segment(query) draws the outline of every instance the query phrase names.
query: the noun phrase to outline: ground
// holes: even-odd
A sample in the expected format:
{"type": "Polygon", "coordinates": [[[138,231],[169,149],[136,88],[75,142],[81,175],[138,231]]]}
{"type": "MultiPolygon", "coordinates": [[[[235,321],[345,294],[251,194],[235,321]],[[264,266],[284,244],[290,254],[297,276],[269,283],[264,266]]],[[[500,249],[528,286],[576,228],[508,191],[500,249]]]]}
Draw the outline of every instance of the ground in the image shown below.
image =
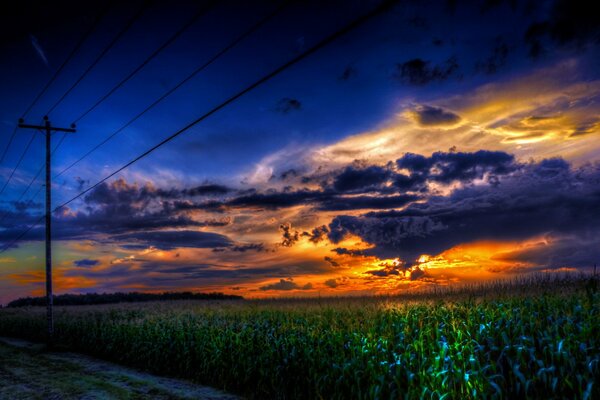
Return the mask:
{"type": "Polygon", "coordinates": [[[44,346],[14,339],[0,338],[0,399],[83,399],[87,400],[98,399],[190,399],[223,400],[236,399],[236,397],[208,387],[196,385],[180,380],[159,377],[78,354],[62,352],[49,352],[44,350],[44,346]]]}

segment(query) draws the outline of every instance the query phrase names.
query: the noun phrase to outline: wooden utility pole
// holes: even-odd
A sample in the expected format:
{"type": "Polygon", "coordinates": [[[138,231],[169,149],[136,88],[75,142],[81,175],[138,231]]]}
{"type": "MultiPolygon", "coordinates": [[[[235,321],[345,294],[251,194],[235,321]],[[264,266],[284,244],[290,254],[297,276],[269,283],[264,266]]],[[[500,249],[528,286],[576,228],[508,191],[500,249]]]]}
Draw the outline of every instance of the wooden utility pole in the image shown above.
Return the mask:
{"type": "Polygon", "coordinates": [[[53,309],[52,267],[51,236],[51,218],[52,214],[51,207],[51,138],[52,132],[59,132],[72,133],[76,132],[75,128],[75,124],[71,124],[71,128],[61,128],[52,126],[47,116],[44,116],[44,126],[24,124],[23,118],[19,120],[19,128],[36,129],[46,134],[46,158],[45,162],[46,168],[46,193],[45,216],[45,235],[46,281],[47,317],[47,335],[48,345],[52,347],[54,332],[53,309]]]}

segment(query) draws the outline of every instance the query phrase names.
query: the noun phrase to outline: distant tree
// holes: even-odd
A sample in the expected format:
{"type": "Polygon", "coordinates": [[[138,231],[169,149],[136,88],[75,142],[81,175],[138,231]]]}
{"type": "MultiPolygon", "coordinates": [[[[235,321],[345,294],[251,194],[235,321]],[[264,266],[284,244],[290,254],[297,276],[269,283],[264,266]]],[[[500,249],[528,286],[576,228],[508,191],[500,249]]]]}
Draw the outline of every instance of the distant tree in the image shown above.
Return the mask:
{"type": "MultiPolygon", "coordinates": [[[[126,293],[118,292],[116,293],[110,293],[66,294],[54,296],[54,304],[59,306],[82,305],[91,305],[130,302],[164,301],[173,300],[240,300],[244,297],[236,295],[229,295],[217,292],[207,293],[179,292],[166,292],[158,294],[150,293],[132,292],[126,293]]],[[[7,307],[46,306],[46,297],[24,297],[8,303],[7,307]]]]}

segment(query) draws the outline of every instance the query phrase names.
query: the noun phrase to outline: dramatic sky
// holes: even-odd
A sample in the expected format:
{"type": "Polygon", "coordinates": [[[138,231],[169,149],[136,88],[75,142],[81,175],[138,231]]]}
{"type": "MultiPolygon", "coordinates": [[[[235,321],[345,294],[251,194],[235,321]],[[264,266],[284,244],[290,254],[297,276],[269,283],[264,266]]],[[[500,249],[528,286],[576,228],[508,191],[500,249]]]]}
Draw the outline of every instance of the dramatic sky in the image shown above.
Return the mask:
{"type": "MultiPolygon", "coordinates": [[[[252,297],[392,293],[419,288],[521,276],[533,272],[585,270],[600,260],[600,15],[581,0],[517,1],[455,1],[401,1],[249,92],[53,214],[55,287],[57,292],[168,291],[219,291],[252,297]]],[[[77,133],[67,136],[54,153],[53,172],[58,174],[111,135],[118,132],[88,156],[53,180],[53,207],[62,204],[189,123],[375,7],[379,1],[300,2],[179,2],[158,0],[150,2],[64,2],[23,1],[0,12],[0,150],[4,152],[17,121],[99,15],[103,15],[91,34],[24,119],[38,125],[48,110],[52,123],[63,127],[77,121],[77,133]],[[134,22],[57,106],[53,107],[136,14],[134,22]],[[203,14],[138,71],[137,67],[203,8],[203,14]],[[238,43],[175,90],[181,81],[237,39],[238,43]],[[89,113],[84,113],[132,72],[136,73],[89,113]],[[124,129],[125,124],[169,91],[173,92],[124,129]],[[262,25],[240,42],[238,38],[261,21],[262,25]]],[[[20,296],[44,293],[44,226],[39,224],[15,244],[11,241],[42,216],[44,204],[41,176],[34,180],[44,160],[44,138],[40,132],[20,129],[0,165],[0,245],[0,303],[20,296]]],[[[63,135],[53,135],[54,147],[63,135]]]]}

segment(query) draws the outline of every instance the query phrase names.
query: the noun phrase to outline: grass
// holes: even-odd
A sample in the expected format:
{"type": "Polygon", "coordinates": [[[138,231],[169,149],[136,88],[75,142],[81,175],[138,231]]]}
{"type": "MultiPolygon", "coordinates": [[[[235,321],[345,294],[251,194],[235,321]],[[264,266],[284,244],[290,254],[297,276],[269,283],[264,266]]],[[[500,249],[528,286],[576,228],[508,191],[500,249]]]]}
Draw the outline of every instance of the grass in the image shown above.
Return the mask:
{"type": "Polygon", "coordinates": [[[0,399],[7,399],[96,399],[119,399],[140,400],[149,398],[166,400],[187,399],[230,399],[234,398],[208,388],[199,387],[181,382],[156,377],[75,354],[46,352],[39,346],[25,347],[20,344],[0,342],[0,399]]]}
{"type": "MultiPolygon", "coordinates": [[[[160,374],[185,378],[254,398],[456,399],[495,398],[600,398],[600,296],[597,278],[561,276],[525,280],[395,297],[306,299],[281,300],[153,303],[59,308],[56,314],[57,342],[68,348],[160,374]]],[[[0,335],[43,340],[45,313],[44,308],[0,309],[0,335]]]]}

